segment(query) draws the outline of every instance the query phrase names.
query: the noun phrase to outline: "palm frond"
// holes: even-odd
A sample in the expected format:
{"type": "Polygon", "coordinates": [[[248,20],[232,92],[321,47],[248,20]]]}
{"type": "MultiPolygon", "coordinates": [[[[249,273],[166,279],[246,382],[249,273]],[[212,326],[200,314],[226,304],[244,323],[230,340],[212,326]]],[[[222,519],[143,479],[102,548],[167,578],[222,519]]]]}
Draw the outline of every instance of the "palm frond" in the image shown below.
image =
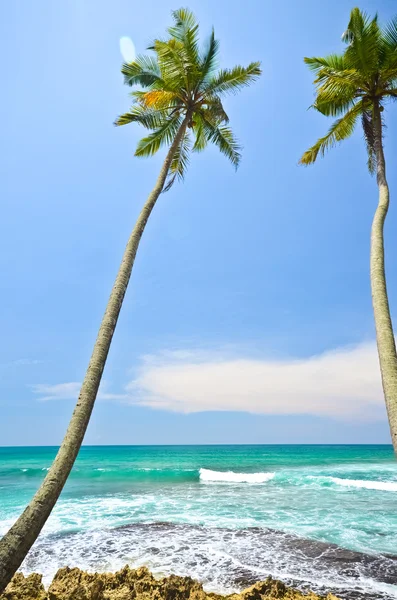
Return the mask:
{"type": "Polygon", "coordinates": [[[314,163],[320,153],[323,157],[324,153],[339,142],[349,137],[353,133],[358,117],[362,111],[362,102],[359,101],[342,117],[334,122],[326,135],[318,140],[309,150],[304,153],[298,164],[307,165],[314,163]]]}
{"type": "Polygon", "coordinates": [[[205,106],[207,111],[210,116],[211,114],[211,120],[219,124],[223,123],[227,124],[229,122],[229,118],[227,114],[224,109],[221,99],[217,96],[207,96],[205,99],[205,106]]]}
{"type": "Polygon", "coordinates": [[[343,55],[333,54],[326,57],[305,57],[304,61],[312,71],[314,71],[316,74],[321,70],[325,68],[333,72],[340,72],[345,70],[346,66],[345,61],[343,55]]]}
{"type": "Polygon", "coordinates": [[[369,16],[358,8],[356,7],[351,11],[349,23],[346,30],[342,36],[342,41],[350,45],[355,39],[362,37],[363,34],[368,26],[369,22],[369,16]]]}
{"type": "Polygon", "coordinates": [[[219,41],[215,37],[214,29],[213,29],[206,49],[201,58],[201,71],[202,81],[204,85],[207,81],[207,79],[211,77],[214,73],[217,63],[219,51],[219,41]]]}
{"type": "Polygon", "coordinates": [[[140,104],[146,107],[151,108],[158,109],[162,109],[178,105],[181,100],[178,95],[174,92],[163,90],[150,90],[152,91],[145,92],[139,96],[139,100],[140,104]]]}
{"type": "Polygon", "coordinates": [[[176,179],[183,181],[188,165],[189,161],[189,156],[191,148],[191,143],[190,139],[189,132],[186,132],[183,137],[175,152],[173,159],[170,166],[169,173],[169,177],[167,182],[162,192],[167,192],[171,188],[174,183],[176,179]]]}
{"type": "Polygon", "coordinates": [[[135,155],[141,157],[154,155],[159,150],[162,145],[167,144],[171,144],[181,124],[181,120],[180,116],[175,116],[166,120],[164,124],[157,128],[150,134],[146,137],[141,139],[138,143],[135,155]]]}
{"type": "Polygon", "coordinates": [[[130,111],[121,115],[115,120],[114,125],[119,126],[125,125],[131,123],[138,123],[149,129],[154,129],[162,127],[165,124],[166,116],[163,111],[150,109],[140,106],[133,106],[130,111]]]}
{"type": "Polygon", "coordinates": [[[222,153],[229,159],[236,169],[238,168],[241,158],[241,148],[234,136],[232,131],[229,127],[216,125],[211,120],[211,116],[206,111],[202,111],[201,115],[204,132],[208,140],[216,145],[220,151],[222,153]]]}
{"type": "Polygon", "coordinates": [[[330,79],[321,86],[317,88],[317,92],[314,106],[318,111],[327,116],[337,116],[343,113],[353,105],[357,96],[357,88],[348,83],[336,81],[330,79]]]}
{"type": "Polygon", "coordinates": [[[191,87],[189,83],[189,73],[195,70],[196,66],[190,59],[182,43],[172,38],[166,41],[156,40],[154,46],[162,77],[166,81],[170,83],[172,89],[175,89],[188,91],[191,87]]]}
{"type": "Polygon", "coordinates": [[[195,135],[195,141],[192,149],[194,153],[195,152],[201,152],[207,147],[208,143],[208,139],[205,132],[203,122],[201,115],[196,113],[193,118],[194,120],[193,131],[195,135]]]}
{"type": "Polygon", "coordinates": [[[304,61],[312,71],[314,71],[316,75],[314,82],[318,87],[326,84],[337,83],[343,85],[347,85],[359,87],[363,85],[365,81],[362,75],[356,68],[349,67],[345,60],[344,56],[332,55],[324,58],[316,57],[305,57],[304,61]]]}
{"type": "Polygon", "coordinates": [[[198,33],[199,27],[194,15],[189,9],[183,8],[171,12],[175,23],[174,27],[168,27],[168,33],[174,38],[183,43],[185,49],[190,59],[193,64],[198,64],[200,60],[198,44],[198,33]]]}
{"type": "Polygon", "coordinates": [[[394,17],[384,28],[383,36],[391,51],[397,50],[397,17],[394,17]]]}
{"type": "Polygon", "coordinates": [[[209,81],[208,85],[205,89],[206,93],[215,94],[232,93],[236,93],[243,87],[248,86],[258,78],[261,73],[260,62],[252,62],[247,67],[237,66],[231,69],[222,70],[209,81]]]}
{"type": "Polygon", "coordinates": [[[194,14],[190,9],[186,8],[180,8],[180,9],[172,11],[172,16],[175,23],[174,27],[169,27],[168,31],[172,37],[176,37],[178,39],[183,40],[185,32],[189,30],[195,29],[198,25],[197,21],[194,14]]]}
{"type": "Polygon", "coordinates": [[[343,36],[343,40],[348,44],[345,54],[345,61],[353,68],[359,69],[363,73],[369,75],[373,74],[378,70],[382,51],[382,35],[378,24],[377,15],[371,21],[368,16],[357,8],[354,8],[351,12],[349,24],[347,29],[343,36]]]}
{"type": "Polygon", "coordinates": [[[138,84],[145,88],[152,86],[155,84],[163,85],[164,83],[161,77],[161,73],[156,58],[149,56],[138,56],[135,61],[123,64],[121,71],[124,76],[124,82],[126,85],[133,86],[138,84]]]}
{"type": "Polygon", "coordinates": [[[372,107],[366,106],[361,115],[362,125],[364,137],[367,149],[368,159],[367,163],[369,171],[372,175],[375,172],[376,166],[375,135],[374,134],[373,120],[372,107]]]}

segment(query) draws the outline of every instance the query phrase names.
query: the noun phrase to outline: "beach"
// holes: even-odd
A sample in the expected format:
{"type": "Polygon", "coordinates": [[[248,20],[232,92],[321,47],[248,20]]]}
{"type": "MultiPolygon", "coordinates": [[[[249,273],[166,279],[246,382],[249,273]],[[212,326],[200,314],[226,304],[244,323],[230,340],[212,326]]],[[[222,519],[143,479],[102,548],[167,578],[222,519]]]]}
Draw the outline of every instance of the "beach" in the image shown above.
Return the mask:
{"type": "MultiPolygon", "coordinates": [[[[171,575],[189,576],[202,583],[206,591],[227,594],[238,592],[271,576],[304,592],[311,590],[319,594],[331,593],[346,600],[360,599],[397,598],[397,468],[391,446],[89,446],[83,447],[64,491],[42,533],[22,565],[23,574],[40,572],[47,587],[58,569],[67,566],[94,572],[117,571],[127,564],[134,568],[146,566],[158,577],[171,575]]],[[[0,533],[4,533],[19,513],[41,481],[55,454],[56,447],[0,448],[0,533]]]]}

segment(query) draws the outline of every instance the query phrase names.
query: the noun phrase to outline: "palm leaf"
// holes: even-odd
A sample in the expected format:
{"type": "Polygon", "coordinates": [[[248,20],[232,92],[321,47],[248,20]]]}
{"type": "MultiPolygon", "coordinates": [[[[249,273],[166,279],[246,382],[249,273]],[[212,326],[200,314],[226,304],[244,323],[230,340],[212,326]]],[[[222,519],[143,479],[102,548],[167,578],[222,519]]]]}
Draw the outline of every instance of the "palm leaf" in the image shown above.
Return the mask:
{"type": "Polygon", "coordinates": [[[177,178],[180,182],[184,179],[185,173],[187,169],[189,161],[189,155],[191,147],[191,143],[188,131],[186,132],[183,137],[175,152],[173,159],[170,166],[169,173],[169,177],[167,182],[162,192],[167,192],[171,188],[177,178]]]}
{"type": "Polygon", "coordinates": [[[327,116],[336,116],[343,113],[353,105],[357,96],[357,88],[349,83],[340,82],[332,80],[328,80],[323,85],[318,88],[314,106],[318,111],[327,116]]]}
{"type": "Polygon", "coordinates": [[[356,123],[358,117],[362,111],[363,107],[361,101],[359,101],[342,117],[334,122],[326,135],[318,140],[309,150],[304,153],[298,164],[307,165],[314,163],[317,158],[319,153],[324,157],[324,153],[339,142],[349,137],[353,133],[356,123]]]}
{"type": "Polygon", "coordinates": [[[211,120],[219,124],[223,123],[227,124],[229,122],[229,118],[227,114],[224,109],[221,99],[217,96],[207,96],[205,100],[205,104],[207,112],[211,116],[211,120]]]}
{"type": "Polygon", "coordinates": [[[163,111],[148,109],[141,106],[133,106],[130,111],[121,115],[115,120],[114,125],[119,126],[136,122],[148,129],[158,129],[164,125],[166,117],[163,111]]]}
{"type": "Polygon", "coordinates": [[[208,46],[201,59],[201,74],[203,85],[208,81],[206,80],[212,76],[216,67],[218,58],[219,50],[219,41],[215,37],[214,29],[212,32],[208,44],[208,46]]]}
{"type": "Polygon", "coordinates": [[[238,168],[241,158],[241,154],[240,152],[241,148],[235,138],[230,128],[226,126],[218,126],[211,121],[211,116],[206,111],[202,111],[201,115],[204,132],[208,140],[216,145],[220,151],[222,153],[229,159],[236,169],[238,168]]]}
{"type": "Polygon", "coordinates": [[[182,43],[172,38],[166,41],[156,40],[154,46],[163,79],[171,85],[172,89],[188,91],[190,89],[189,80],[189,72],[195,69],[196,65],[191,61],[182,43]]]}
{"type": "Polygon", "coordinates": [[[179,116],[175,116],[169,119],[163,124],[146,137],[141,139],[138,143],[135,155],[141,157],[150,156],[156,153],[163,144],[171,144],[181,124],[181,119],[179,116]]]}
{"type": "Polygon", "coordinates": [[[215,76],[211,79],[206,88],[205,92],[210,94],[237,93],[241,88],[249,85],[257,79],[261,73],[260,64],[259,62],[252,62],[247,67],[237,66],[232,69],[222,70],[215,76]]]}
{"type": "Polygon", "coordinates": [[[207,147],[208,143],[208,139],[205,132],[202,118],[200,114],[194,114],[194,124],[193,129],[195,136],[195,140],[192,151],[197,152],[201,152],[207,147]]]}
{"type": "Polygon", "coordinates": [[[361,116],[362,120],[362,125],[363,129],[364,139],[366,143],[368,158],[367,164],[370,172],[372,174],[375,172],[376,164],[375,137],[374,132],[373,122],[372,107],[366,107],[363,111],[361,116]]]}
{"type": "Polygon", "coordinates": [[[158,109],[162,109],[171,107],[176,105],[180,103],[180,99],[176,93],[171,91],[163,90],[151,90],[140,95],[139,102],[144,106],[149,108],[158,109]]]}
{"type": "Polygon", "coordinates": [[[154,57],[146,56],[138,56],[135,61],[128,63],[123,63],[121,71],[124,76],[124,84],[131,86],[139,84],[143,87],[149,87],[155,84],[163,85],[164,83],[161,77],[159,66],[156,59],[154,57]]]}
{"type": "Polygon", "coordinates": [[[304,61],[312,71],[314,71],[316,74],[323,69],[328,70],[331,72],[343,72],[346,68],[345,61],[343,55],[332,54],[326,57],[305,57],[304,61]]]}
{"type": "Polygon", "coordinates": [[[174,27],[169,27],[168,31],[171,36],[181,42],[182,42],[192,64],[198,65],[200,60],[198,45],[198,33],[199,27],[194,15],[191,11],[185,8],[180,9],[172,12],[175,23],[174,27]]]}
{"type": "Polygon", "coordinates": [[[397,50],[397,17],[394,17],[385,27],[383,37],[388,46],[391,51],[397,50]]]}
{"type": "Polygon", "coordinates": [[[376,15],[371,21],[367,15],[355,7],[351,12],[350,20],[346,31],[343,36],[343,41],[349,44],[345,54],[345,59],[351,67],[358,69],[363,73],[368,74],[372,74],[376,72],[379,66],[379,58],[382,45],[381,34],[376,15]]]}

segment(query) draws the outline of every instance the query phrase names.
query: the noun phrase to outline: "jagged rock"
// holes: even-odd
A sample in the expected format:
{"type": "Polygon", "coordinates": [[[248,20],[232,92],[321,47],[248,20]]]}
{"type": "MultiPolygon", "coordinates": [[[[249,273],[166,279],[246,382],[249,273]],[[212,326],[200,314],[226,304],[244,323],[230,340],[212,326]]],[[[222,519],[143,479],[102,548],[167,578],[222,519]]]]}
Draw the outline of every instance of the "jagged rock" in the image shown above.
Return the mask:
{"type": "Polygon", "coordinates": [[[42,582],[42,576],[36,573],[31,574],[26,577],[21,573],[17,573],[7,587],[4,593],[0,596],[0,600],[47,600],[47,593],[42,582]]]}
{"type": "MultiPolygon", "coordinates": [[[[174,575],[156,580],[146,567],[142,567],[135,570],[127,566],[115,573],[97,573],[91,574],[76,568],[66,567],[58,570],[47,592],[42,583],[42,576],[38,574],[32,574],[26,577],[20,573],[16,574],[4,593],[0,600],[279,600],[318,600],[321,598],[313,593],[305,595],[270,577],[265,581],[259,582],[237,594],[233,594],[226,597],[212,593],[206,593],[201,584],[189,577],[182,577],[174,575]]],[[[335,596],[329,594],[326,600],[338,600],[335,596]]]]}

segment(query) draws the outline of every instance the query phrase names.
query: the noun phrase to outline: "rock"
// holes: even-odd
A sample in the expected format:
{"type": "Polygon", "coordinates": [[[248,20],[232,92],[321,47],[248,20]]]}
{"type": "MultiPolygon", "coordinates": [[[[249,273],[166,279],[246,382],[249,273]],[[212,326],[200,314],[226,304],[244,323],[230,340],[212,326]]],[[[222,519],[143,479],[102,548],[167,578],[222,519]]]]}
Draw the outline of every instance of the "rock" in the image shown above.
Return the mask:
{"type": "Polygon", "coordinates": [[[43,584],[42,583],[42,576],[36,573],[31,574],[25,578],[22,573],[17,573],[7,587],[4,593],[0,596],[0,600],[47,600],[48,596],[43,584]]]}
{"type": "MultiPolygon", "coordinates": [[[[232,594],[226,597],[212,593],[206,593],[201,584],[189,577],[182,577],[174,575],[156,580],[146,567],[142,567],[135,570],[127,566],[115,573],[88,573],[77,568],[66,567],[58,570],[47,591],[42,584],[42,575],[32,574],[26,577],[20,573],[16,574],[4,593],[0,600],[276,600],[280,599],[289,600],[318,600],[321,598],[313,593],[305,595],[270,577],[265,581],[259,582],[237,594],[232,594]]],[[[329,594],[326,600],[338,600],[335,596],[329,594]]]]}

